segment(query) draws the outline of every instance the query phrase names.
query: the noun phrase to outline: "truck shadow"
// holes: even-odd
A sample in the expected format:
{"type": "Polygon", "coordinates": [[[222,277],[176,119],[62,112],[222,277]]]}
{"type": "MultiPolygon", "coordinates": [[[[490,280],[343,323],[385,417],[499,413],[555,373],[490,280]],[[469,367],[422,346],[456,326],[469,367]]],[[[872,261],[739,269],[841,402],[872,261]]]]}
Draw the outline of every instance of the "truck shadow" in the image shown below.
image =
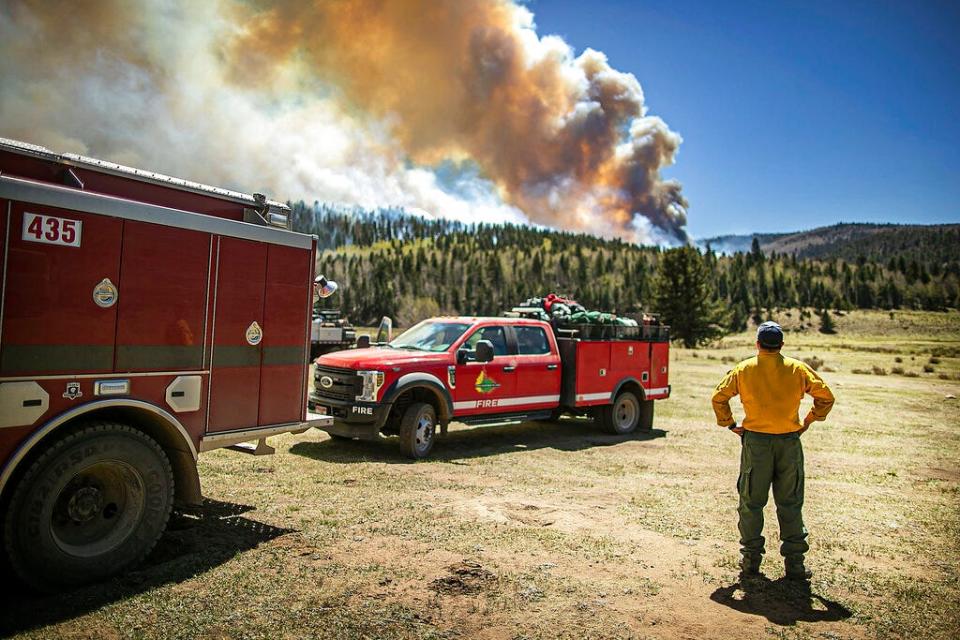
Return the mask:
{"type": "Polygon", "coordinates": [[[201,507],[188,511],[174,512],[167,529],[150,555],[137,568],[111,580],[52,595],[35,592],[14,580],[3,580],[0,586],[0,638],[21,632],[72,619],[112,603],[124,600],[165,584],[181,582],[223,564],[239,554],[292,531],[260,523],[241,516],[254,507],[205,499],[201,507]]]}
{"type": "MultiPolygon", "coordinates": [[[[455,429],[438,439],[428,459],[456,464],[458,460],[491,456],[520,451],[548,448],[563,451],[577,451],[595,447],[613,446],[630,441],[646,441],[665,437],[668,432],[658,429],[640,431],[624,436],[605,434],[589,419],[564,419],[556,422],[530,422],[509,425],[455,429]]],[[[406,464],[413,462],[401,452],[396,438],[382,437],[377,441],[331,439],[318,442],[300,442],[291,447],[290,452],[313,459],[336,463],[375,462],[406,464]]]]}
{"type": "Polygon", "coordinates": [[[852,612],[840,603],[829,600],[822,596],[813,592],[809,583],[784,579],[772,580],[762,575],[748,578],[743,577],[736,583],[716,589],[709,599],[743,613],[763,616],[771,623],[782,626],[791,626],[799,622],[827,622],[843,620],[851,616],[852,612]]]}

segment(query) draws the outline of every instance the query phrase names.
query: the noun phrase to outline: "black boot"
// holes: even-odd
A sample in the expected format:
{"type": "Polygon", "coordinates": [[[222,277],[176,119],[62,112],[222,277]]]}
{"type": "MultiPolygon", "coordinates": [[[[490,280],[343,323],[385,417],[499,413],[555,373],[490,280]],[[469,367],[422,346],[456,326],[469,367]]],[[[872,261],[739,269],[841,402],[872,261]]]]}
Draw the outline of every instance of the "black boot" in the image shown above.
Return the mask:
{"type": "Polygon", "coordinates": [[[805,567],[803,556],[790,556],[785,558],[785,568],[786,578],[791,580],[808,581],[812,576],[812,572],[805,567]]]}
{"type": "Polygon", "coordinates": [[[760,574],[760,567],[762,556],[758,554],[743,554],[740,563],[741,575],[748,576],[755,576],[760,574]]]}

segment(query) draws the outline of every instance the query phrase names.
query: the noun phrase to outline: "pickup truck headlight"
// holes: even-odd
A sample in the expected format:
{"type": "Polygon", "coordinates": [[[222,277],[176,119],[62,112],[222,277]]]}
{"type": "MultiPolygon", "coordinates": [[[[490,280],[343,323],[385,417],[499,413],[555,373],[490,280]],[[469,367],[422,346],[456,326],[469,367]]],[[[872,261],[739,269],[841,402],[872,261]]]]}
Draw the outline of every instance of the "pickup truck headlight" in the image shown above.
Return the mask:
{"type": "Polygon", "coordinates": [[[362,389],[361,394],[356,396],[356,400],[367,402],[376,402],[379,391],[384,384],[385,376],[384,372],[380,371],[358,371],[357,374],[362,378],[362,389]]]}

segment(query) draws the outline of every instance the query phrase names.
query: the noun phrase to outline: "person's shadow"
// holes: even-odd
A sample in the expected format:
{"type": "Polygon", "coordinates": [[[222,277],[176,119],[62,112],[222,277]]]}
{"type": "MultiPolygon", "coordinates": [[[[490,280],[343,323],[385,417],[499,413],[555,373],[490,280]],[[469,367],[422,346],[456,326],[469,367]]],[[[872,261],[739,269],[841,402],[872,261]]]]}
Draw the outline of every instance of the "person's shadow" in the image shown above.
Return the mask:
{"type": "Polygon", "coordinates": [[[736,583],[716,589],[709,598],[713,601],[744,613],[763,616],[772,623],[783,626],[793,626],[797,621],[812,622],[839,621],[850,617],[853,613],[840,603],[833,601],[813,592],[809,582],[792,580],[781,578],[775,581],[761,575],[759,576],[740,576],[736,583]]]}

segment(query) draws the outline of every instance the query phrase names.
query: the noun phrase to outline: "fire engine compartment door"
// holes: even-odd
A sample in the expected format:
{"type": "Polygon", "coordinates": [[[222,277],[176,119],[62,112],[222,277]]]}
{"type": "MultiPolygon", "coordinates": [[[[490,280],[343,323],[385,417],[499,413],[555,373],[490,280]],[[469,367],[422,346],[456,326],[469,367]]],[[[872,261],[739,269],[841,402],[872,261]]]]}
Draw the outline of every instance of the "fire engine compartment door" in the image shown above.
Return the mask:
{"type": "Polygon", "coordinates": [[[310,321],[309,308],[312,301],[312,250],[270,244],[266,272],[263,350],[259,415],[259,425],[269,425],[296,422],[302,420],[305,401],[304,382],[307,364],[307,332],[310,321]]]}
{"type": "Polygon", "coordinates": [[[123,293],[119,286],[122,221],[115,218],[13,201],[8,222],[6,281],[3,297],[3,323],[0,338],[0,375],[9,376],[106,373],[113,370],[117,304],[123,293]]]}
{"type": "Polygon", "coordinates": [[[116,371],[124,372],[202,370],[205,324],[205,308],[209,276],[211,243],[210,234],[130,220],[124,222],[121,279],[121,295],[118,305],[116,371]]]}
{"type": "Polygon", "coordinates": [[[218,242],[213,332],[208,433],[257,427],[258,421],[262,353],[262,343],[265,331],[269,331],[263,320],[267,258],[267,244],[226,237],[219,237],[218,242]]]}

